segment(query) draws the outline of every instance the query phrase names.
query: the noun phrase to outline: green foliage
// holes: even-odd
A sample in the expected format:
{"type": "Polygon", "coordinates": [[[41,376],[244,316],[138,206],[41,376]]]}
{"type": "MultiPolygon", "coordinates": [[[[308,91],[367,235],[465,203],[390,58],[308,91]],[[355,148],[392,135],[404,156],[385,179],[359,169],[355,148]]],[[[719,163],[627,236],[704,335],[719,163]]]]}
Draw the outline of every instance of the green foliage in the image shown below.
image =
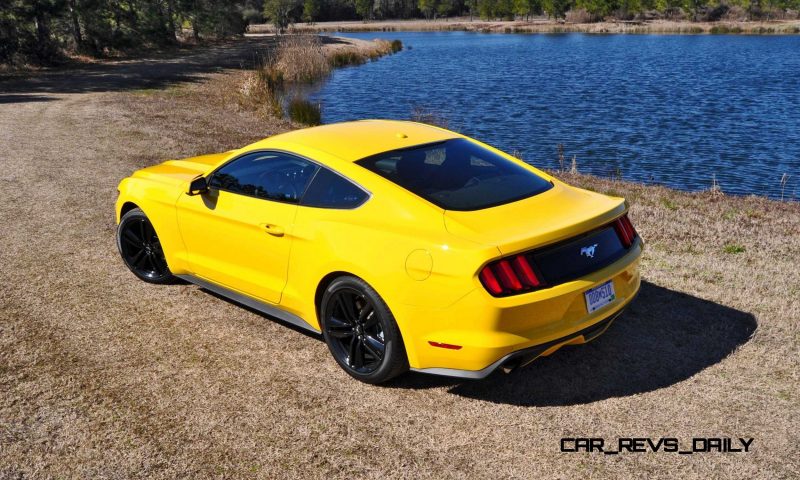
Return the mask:
{"type": "Polygon", "coordinates": [[[295,97],[290,100],[288,107],[288,115],[291,120],[304,125],[313,126],[321,124],[321,108],[319,104],[315,104],[305,99],[295,97]]]}
{"type": "Polygon", "coordinates": [[[661,201],[662,205],[669,210],[674,211],[678,210],[678,205],[674,202],[667,198],[662,198],[661,201]]]}
{"type": "Polygon", "coordinates": [[[436,9],[439,17],[447,17],[456,12],[457,4],[456,0],[439,0],[436,9]]]}
{"type": "Polygon", "coordinates": [[[418,7],[425,17],[429,19],[433,17],[434,13],[437,12],[437,4],[436,0],[418,0],[418,7]]]}
{"type": "Polygon", "coordinates": [[[243,33],[245,28],[244,12],[248,7],[252,13],[254,0],[30,0],[0,0],[0,63],[53,63],[58,61],[66,51],[102,56],[117,50],[168,45],[176,42],[183,35],[182,26],[188,25],[196,39],[203,37],[219,38],[243,33]]]}
{"type": "Polygon", "coordinates": [[[527,18],[532,16],[542,14],[542,0],[514,0],[513,7],[513,13],[521,16],[527,18]]]}
{"type": "Polygon", "coordinates": [[[543,9],[550,17],[557,18],[565,18],[566,12],[570,9],[571,5],[571,0],[543,0],[543,9]]]}
{"type": "Polygon", "coordinates": [[[725,253],[730,254],[737,254],[745,252],[745,247],[740,245],[734,244],[726,244],[723,249],[725,253]]]}
{"type": "Polygon", "coordinates": [[[264,16],[281,32],[287,28],[296,18],[296,12],[301,6],[300,0],[265,0],[264,5],[264,16]]]}
{"type": "Polygon", "coordinates": [[[323,4],[323,0],[305,0],[303,6],[303,17],[306,22],[314,22],[319,18],[322,11],[323,4]]]}
{"type": "Polygon", "coordinates": [[[355,8],[356,12],[362,19],[367,20],[371,20],[373,17],[374,4],[374,0],[355,0],[355,8]]]}

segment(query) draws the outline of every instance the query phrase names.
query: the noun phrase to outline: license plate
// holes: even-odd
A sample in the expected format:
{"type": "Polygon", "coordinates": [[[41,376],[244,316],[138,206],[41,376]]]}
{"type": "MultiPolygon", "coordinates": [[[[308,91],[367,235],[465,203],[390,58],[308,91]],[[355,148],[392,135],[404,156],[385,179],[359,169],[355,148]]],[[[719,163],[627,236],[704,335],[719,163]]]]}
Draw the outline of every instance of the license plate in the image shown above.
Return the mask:
{"type": "Polygon", "coordinates": [[[591,313],[613,302],[616,298],[612,280],[584,292],[588,312],[591,313]]]}

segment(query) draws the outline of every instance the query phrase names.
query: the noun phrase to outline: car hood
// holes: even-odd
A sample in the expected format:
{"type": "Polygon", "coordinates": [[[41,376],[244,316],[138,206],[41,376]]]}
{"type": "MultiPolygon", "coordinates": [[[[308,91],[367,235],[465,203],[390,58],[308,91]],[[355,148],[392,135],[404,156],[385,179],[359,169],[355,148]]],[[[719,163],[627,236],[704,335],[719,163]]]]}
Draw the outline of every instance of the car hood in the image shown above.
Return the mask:
{"type": "Polygon", "coordinates": [[[134,177],[146,178],[163,181],[171,183],[181,183],[189,181],[200,175],[205,174],[220,162],[230,155],[233,151],[211,154],[176,160],[169,160],[153,166],[142,169],[134,173],[134,177]]]}
{"type": "Polygon", "coordinates": [[[495,246],[505,255],[549,244],[575,236],[610,222],[626,210],[625,200],[577,188],[555,181],[552,189],[529,198],[499,206],[475,211],[444,211],[445,228],[452,234],[481,244],[495,246]]]}

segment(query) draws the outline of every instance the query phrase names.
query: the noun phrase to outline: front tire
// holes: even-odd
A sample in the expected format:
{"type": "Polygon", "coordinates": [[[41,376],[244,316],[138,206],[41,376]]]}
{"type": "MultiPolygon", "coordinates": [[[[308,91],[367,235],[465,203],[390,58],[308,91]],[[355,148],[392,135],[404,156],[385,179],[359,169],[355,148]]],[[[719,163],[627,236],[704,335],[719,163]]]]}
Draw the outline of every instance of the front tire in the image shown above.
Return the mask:
{"type": "Polygon", "coordinates": [[[172,283],[175,279],[168,267],[160,242],[152,224],[142,210],[138,208],[134,208],[123,215],[118,226],[116,239],[118,248],[123,260],[128,268],[140,279],[148,283],[159,284],[172,283]]]}
{"type": "Polygon", "coordinates": [[[351,376],[365,383],[376,384],[384,382],[401,374],[408,370],[408,362],[400,331],[391,312],[386,304],[373,288],[361,279],[350,276],[336,278],[326,289],[321,300],[320,314],[323,337],[337,363],[351,376]]]}

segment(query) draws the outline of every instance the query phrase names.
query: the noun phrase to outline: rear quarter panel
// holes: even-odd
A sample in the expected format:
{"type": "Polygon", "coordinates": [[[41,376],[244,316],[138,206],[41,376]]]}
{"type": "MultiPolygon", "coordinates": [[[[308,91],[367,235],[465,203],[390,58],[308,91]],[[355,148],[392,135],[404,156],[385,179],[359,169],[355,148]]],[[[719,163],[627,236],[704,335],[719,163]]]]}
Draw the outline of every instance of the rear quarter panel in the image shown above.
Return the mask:
{"type": "MultiPolygon", "coordinates": [[[[442,210],[406,197],[392,185],[385,188],[373,185],[372,198],[354,210],[340,210],[299,206],[292,232],[293,240],[287,283],[281,302],[283,307],[305,319],[315,327],[319,327],[318,313],[314,301],[320,282],[331,273],[340,272],[351,274],[363,279],[379,293],[392,311],[404,337],[416,335],[420,321],[424,323],[426,319],[410,315],[410,311],[418,312],[420,308],[439,308],[453,304],[476,288],[473,278],[477,267],[487,259],[498,255],[497,249],[452,237],[444,228],[442,210]]],[[[409,360],[415,363],[415,351],[411,342],[406,342],[409,360]]]]}

